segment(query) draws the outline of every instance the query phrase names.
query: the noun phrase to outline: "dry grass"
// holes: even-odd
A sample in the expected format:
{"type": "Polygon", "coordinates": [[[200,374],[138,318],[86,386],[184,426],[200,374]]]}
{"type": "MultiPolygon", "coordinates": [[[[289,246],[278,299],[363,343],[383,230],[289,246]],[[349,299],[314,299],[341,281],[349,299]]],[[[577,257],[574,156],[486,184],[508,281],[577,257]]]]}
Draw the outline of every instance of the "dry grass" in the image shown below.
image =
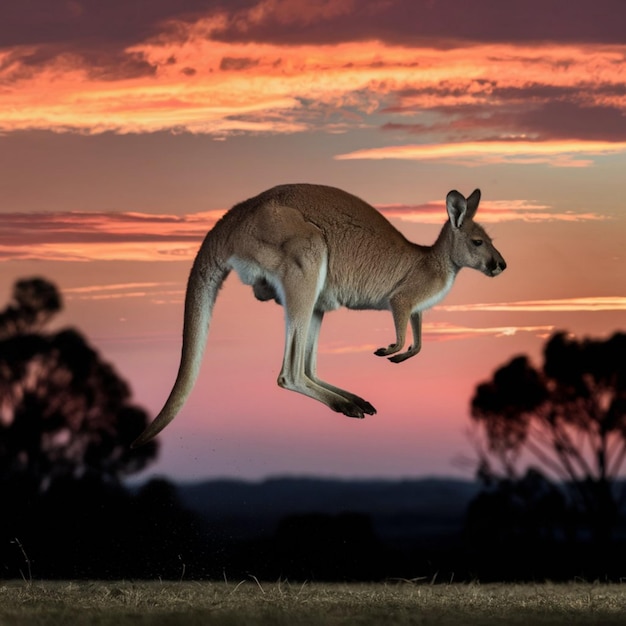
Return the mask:
{"type": "Polygon", "coordinates": [[[100,626],[206,624],[221,626],[283,625],[287,626],[340,625],[482,625],[541,626],[550,624],[577,625],[621,625],[626,623],[626,586],[597,584],[483,585],[478,584],[420,585],[410,583],[378,584],[316,584],[260,583],[248,581],[239,584],[206,582],[161,583],[155,582],[14,582],[0,583],[0,625],[57,626],[64,624],[100,626]]]}

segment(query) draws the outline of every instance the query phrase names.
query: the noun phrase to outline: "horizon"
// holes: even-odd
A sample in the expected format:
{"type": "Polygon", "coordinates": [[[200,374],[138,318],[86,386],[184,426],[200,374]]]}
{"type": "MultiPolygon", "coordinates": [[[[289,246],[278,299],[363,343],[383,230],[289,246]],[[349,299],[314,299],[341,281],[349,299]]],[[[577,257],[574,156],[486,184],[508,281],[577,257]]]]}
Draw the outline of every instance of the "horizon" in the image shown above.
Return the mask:
{"type": "Polygon", "coordinates": [[[224,482],[243,483],[253,486],[274,482],[313,482],[362,483],[374,483],[391,484],[421,482],[458,482],[470,484],[475,484],[479,482],[478,478],[474,477],[435,475],[397,476],[353,476],[329,474],[309,475],[288,474],[282,475],[270,475],[248,478],[237,476],[214,476],[196,477],[189,480],[183,479],[178,480],[164,474],[151,474],[147,476],[140,474],[131,476],[123,480],[124,484],[132,489],[142,487],[152,480],[164,480],[173,484],[177,487],[192,487],[199,486],[205,483],[217,483],[224,482]]]}
{"type": "Polygon", "coordinates": [[[233,274],[218,296],[200,378],[183,411],[159,436],[162,446],[157,462],[133,481],[162,475],[178,482],[224,477],[259,481],[275,475],[324,473],[342,479],[422,477],[473,478],[469,404],[474,388],[515,355],[525,353],[538,366],[546,337],[561,329],[580,337],[605,337],[624,329],[626,206],[622,180],[626,159],[626,47],[620,27],[626,19],[626,5],[607,0],[569,2],[567,14],[539,0],[510,4],[495,15],[488,0],[468,5],[460,0],[438,2],[326,0],[240,0],[229,5],[213,0],[139,2],[132,11],[123,0],[112,0],[102,12],[85,0],[55,4],[39,1],[0,8],[0,133],[1,293],[6,303],[16,279],[39,275],[59,285],[65,308],[49,328],[76,326],[132,387],[134,402],[156,416],[171,389],[179,363],[184,290],[191,263],[206,232],[228,208],[277,184],[306,181],[340,187],[378,208],[410,241],[430,245],[445,221],[445,197],[450,189],[483,191],[476,221],[485,225],[509,268],[494,280],[465,269],[444,301],[425,313],[421,354],[398,366],[371,354],[395,337],[391,312],[337,311],[326,316],[320,339],[320,376],[371,401],[379,413],[357,422],[276,385],[284,341],[283,311],[272,302],[260,304],[233,274]]]}

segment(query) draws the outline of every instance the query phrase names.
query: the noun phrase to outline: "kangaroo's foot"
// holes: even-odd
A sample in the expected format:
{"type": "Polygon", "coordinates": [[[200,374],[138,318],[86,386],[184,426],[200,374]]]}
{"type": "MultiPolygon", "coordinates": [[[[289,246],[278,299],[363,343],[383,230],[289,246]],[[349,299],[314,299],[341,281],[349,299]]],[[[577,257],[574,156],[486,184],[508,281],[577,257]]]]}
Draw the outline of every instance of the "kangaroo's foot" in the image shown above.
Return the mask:
{"type": "Polygon", "coordinates": [[[382,347],[376,350],[374,353],[377,356],[388,356],[397,353],[402,347],[399,343],[394,343],[386,347],[382,347]]]}
{"type": "Polygon", "coordinates": [[[364,418],[365,414],[372,415],[376,414],[376,409],[368,402],[354,395],[355,401],[344,399],[340,401],[333,401],[329,406],[332,410],[343,414],[349,417],[360,419],[364,418]]]}
{"type": "Polygon", "coordinates": [[[309,377],[318,385],[342,398],[345,402],[339,402],[334,405],[328,405],[334,410],[351,417],[363,418],[364,414],[373,415],[377,412],[374,406],[359,396],[343,389],[337,387],[310,374],[309,377]],[[356,412],[353,405],[356,405],[356,412]]]}
{"type": "Polygon", "coordinates": [[[347,416],[362,419],[366,415],[374,415],[377,411],[368,401],[351,394],[351,400],[346,399],[341,402],[334,402],[330,405],[329,405],[332,410],[342,413],[347,416]]]}
{"type": "Polygon", "coordinates": [[[420,352],[420,348],[411,347],[410,349],[403,353],[397,354],[389,358],[388,360],[394,363],[400,363],[414,356],[420,352]]]}
{"type": "Polygon", "coordinates": [[[284,376],[279,376],[278,382],[279,386],[308,396],[325,404],[334,411],[338,412],[350,417],[361,419],[366,414],[372,415],[376,413],[376,410],[370,403],[356,395],[333,386],[318,380],[313,380],[309,378],[302,378],[296,381],[290,380],[284,376]]]}

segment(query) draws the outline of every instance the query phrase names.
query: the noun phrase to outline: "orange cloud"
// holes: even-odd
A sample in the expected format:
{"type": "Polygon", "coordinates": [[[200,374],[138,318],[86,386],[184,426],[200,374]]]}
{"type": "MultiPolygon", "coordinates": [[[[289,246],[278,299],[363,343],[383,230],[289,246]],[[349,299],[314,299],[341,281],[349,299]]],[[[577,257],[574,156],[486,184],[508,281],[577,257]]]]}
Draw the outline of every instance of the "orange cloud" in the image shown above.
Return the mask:
{"type": "Polygon", "coordinates": [[[94,285],[82,287],[70,288],[66,288],[62,291],[68,300],[104,300],[130,298],[141,298],[150,300],[152,302],[173,301],[182,301],[184,294],[184,289],[167,289],[177,283],[141,282],[135,282],[131,283],[122,283],[103,285],[94,285]]]}
{"type": "Polygon", "coordinates": [[[530,164],[546,164],[556,167],[586,167],[593,164],[591,157],[622,153],[626,153],[626,142],[566,140],[554,141],[516,141],[487,141],[460,143],[399,145],[361,150],[335,156],[339,160],[368,159],[400,159],[424,161],[445,161],[468,166],[501,163],[530,164]]]}
{"type": "Polygon", "coordinates": [[[523,301],[503,303],[488,303],[457,305],[439,305],[437,309],[453,312],[486,311],[513,312],[581,312],[604,311],[626,311],[626,296],[601,296],[599,297],[587,297],[523,301]]]}
{"type": "MultiPolygon", "coordinates": [[[[37,47],[14,46],[0,51],[0,130],[45,129],[56,131],[139,133],[165,130],[212,134],[219,137],[231,133],[292,133],[314,128],[335,132],[380,123],[368,117],[374,113],[400,117],[439,107],[486,106],[493,111],[507,104],[510,91],[523,100],[531,75],[535,100],[541,87],[567,89],[580,105],[626,107],[622,66],[625,47],[600,45],[546,45],[481,44],[452,47],[384,43],[373,39],[321,45],[282,42],[282,44],[228,41],[218,38],[226,26],[233,32],[243,32],[260,23],[271,13],[277,23],[289,26],[332,19],[356,11],[358,5],[352,0],[317,3],[265,0],[238,14],[217,13],[193,22],[171,21],[162,26],[162,33],[124,48],[122,54],[133,62],[116,76],[113,64],[105,74],[88,65],[89,56],[69,53],[47,56],[36,65],[37,47]]],[[[584,159],[562,147],[547,154],[529,144],[525,153],[508,151],[503,143],[491,158],[512,160],[547,159],[554,165],[584,165],[584,159]]],[[[606,154],[607,147],[598,145],[589,155],[606,154]]],[[[430,150],[430,158],[451,158],[447,155],[430,150]]],[[[472,144],[468,144],[484,158],[490,157],[472,144]]]]}

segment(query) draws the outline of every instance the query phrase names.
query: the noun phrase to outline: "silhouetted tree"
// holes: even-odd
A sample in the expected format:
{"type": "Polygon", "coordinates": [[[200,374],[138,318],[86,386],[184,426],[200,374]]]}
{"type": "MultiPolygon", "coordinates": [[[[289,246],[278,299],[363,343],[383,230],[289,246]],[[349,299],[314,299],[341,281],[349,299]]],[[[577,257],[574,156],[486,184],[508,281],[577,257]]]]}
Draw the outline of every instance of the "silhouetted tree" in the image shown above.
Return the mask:
{"type": "Polygon", "coordinates": [[[122,478],[145,467],[156,456],[157,444],[131,451],[130,444],[148,423],[147,413],[132,404],[129,386],[76,329],[69,329],[54,333],[43,333],[44,326],[61,308],[61,297],[55,285],[40,277],[16,282],[10,303],[0,314],[0,500],[3,510],[0,520],[0,575],[15,576],[18,569],[25,570],[25,554],[29,556],[28,569],[47,576],[106,575],[120,558],[116,546],[140,563],[139,553],[130,550],[137,542],[128,538],[129,528],[140,529],[140,512],[122,483],[122,478]]]}
{"type": "Polygon", "coordinates": [[[513,483],[522,479],[528,461],[534,461],[545,473],[558,479],[569,489],[576,506],[586,517],[597,539],[607,542],[618,512],[614,483],[626,456],[626,333],[617,333],[605,340],[574,339],[562,332],[553,335],[545,346],[543,368],[535,368],[526,356],[519,356],[497,369],[491,381],[479,384],[471,403],[471,415],[475,426],[474,439],[479,455],[479,476],[486,482],[513,483]]]}
{"type": "Polygon", "coordinates": [[[366,514],[345,512],[337,515],[331,515],[318,513],[290,515],[281,520],[276,531],[273,545],[274,551],[272,555],[280,569],[278,575],[289,579],[306,580],[371,580],[384,571],[383,552],[380,542],[374,531],[371,518],[366,514]]]}
{"type": "Polygon", "coordinates": [[[45,491],[55,479],[67,477],[78,478],[94,473],[101,481],[117,483],[124,476],[140,470],[156,456],[156,444],[132,451],[129,444],[148,422],[144,410],[130,404],[130,390],[111,365],[105,362],[78,331],[71,329],[51,334],[34,333],[61,308],[61,299],[55,286],[47,281],[36,278],[17,282],[14,291],[14,301],[0,315],[0,371],[0,475],[3,481],[20,479],[23,486],[45,491]]]}
{"type": "Polygon", "coordinates": [[[38,330],[46,324],[54,314],[62,309],[62,300],[57,288],[53,283],[41,278],[32,278],[17,281],[14,286],[12,300],[4,311],[0,312],[0,339],[38,330]]]}
{"type": "Polygon", "coordinates": [[[516,579],[535,580],[543,578],[556,579],[565,579],[582,574],[580,552],[575,550],[564,551],[565,545],[572,545],[568,527],[572,521],[563,490],[538,471],[531,467],[522,477],[515,479],[502,478],[490,481],[489,487],[485,489],[471,501],[467,511],[465,527],[468,551],[471,556],[473,575],[483,580],[493,580],[516,579]]]}

